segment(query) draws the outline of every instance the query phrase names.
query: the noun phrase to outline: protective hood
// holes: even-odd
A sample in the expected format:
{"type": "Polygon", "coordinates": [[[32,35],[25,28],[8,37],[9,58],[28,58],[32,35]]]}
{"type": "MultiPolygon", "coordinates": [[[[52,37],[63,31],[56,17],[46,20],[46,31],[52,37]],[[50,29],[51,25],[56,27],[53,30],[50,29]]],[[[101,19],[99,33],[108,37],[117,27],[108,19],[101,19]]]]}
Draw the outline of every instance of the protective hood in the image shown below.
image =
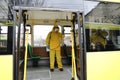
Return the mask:
{"type": "Polygon", "coordinates": [[[59,28],[57,22],[58,21],[56,21],[52,30],[53,31],[55,32],[57,29],[59,33],[59,28]]]}

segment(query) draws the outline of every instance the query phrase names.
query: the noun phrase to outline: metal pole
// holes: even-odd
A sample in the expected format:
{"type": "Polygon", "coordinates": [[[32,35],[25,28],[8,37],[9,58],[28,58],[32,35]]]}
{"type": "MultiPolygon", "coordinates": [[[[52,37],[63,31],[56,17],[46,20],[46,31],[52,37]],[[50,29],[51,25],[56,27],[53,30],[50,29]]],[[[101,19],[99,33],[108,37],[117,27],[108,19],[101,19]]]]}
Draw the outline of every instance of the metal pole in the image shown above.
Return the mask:
{"type": "MultiPolygon", "coordinates": [[[[82,19],[82,25],[81,25],[83,28],[83,43],[84,47],[83,45],[84,50],[83,55],[83,62],[84,66],[83,64],[84,72],[84,80],[87,80],[86,76],[87,78],[86,73],[86,47],[87,49],[86,45],[90,43],[86,43],[86,29],[84,23],[85,19],[84,21],[84,16],[83,15],[85,14],[81,13],[82,19]]],[[[88,40],[90,40],[89,38],[88,40]]]]}
{"type": "Polygon", "coordinates": [[[78,26],[79,40],[80,50],[80,56],[81,68],[81,74],[80,72],[81,76],[81,79],[79,80],[84,80],[84,67],[83,64],[84,66],[83,59],[83,48],[82,44],[83,46],[82,35],[82,30],[81,32],[82,27],[80,25],[80,12],[77,12],[77,16],[78,26]]]}
{"type": "MultiPolygon", "coordinates": [[[[19,9],[18,22],[18,32],[17,36],[18,34],[17,38],[18,36],[17,41],[17,56],[16,54],[17,60],[17,68],[19,65],[19,60],[20,48],[20,38],[21,26],[21,21],[22,13],[22,9],[20,7],[19,9]]],[[[18,76],[19,76],[19,71],[17,69],[18,76]]],[[[20,77],[18,77],[16,77],[18,78],[20,77]]],[[[20,79],[16,79],[18,80],[20,79]]]]}
{"type": "Polygon", "coordinates": [[[14,15],[14,20],[13,33],[13,53],[12,51],[13,57],[13,68],[14,72],[13,73],[13,77],[14,79],[12,80],[18,80],[18,76],[17,72],[18,74],[17,70],[18,72],[17,67],[18,67],[17,64],[17,60],[16,47],[16,11],[12,12],[14,13],[13,17],[14,15]]]}
{"type": "Polygon", "coordinates": [[[17,38],[18,36],[17,43],[18,53],[19,55],[20,47],[20,38],[21,26],[21,15],[22,17],[21,13],[22,15],[22,11],[23,10],[19,9],[18,20],[18,34],[17,38]]]}

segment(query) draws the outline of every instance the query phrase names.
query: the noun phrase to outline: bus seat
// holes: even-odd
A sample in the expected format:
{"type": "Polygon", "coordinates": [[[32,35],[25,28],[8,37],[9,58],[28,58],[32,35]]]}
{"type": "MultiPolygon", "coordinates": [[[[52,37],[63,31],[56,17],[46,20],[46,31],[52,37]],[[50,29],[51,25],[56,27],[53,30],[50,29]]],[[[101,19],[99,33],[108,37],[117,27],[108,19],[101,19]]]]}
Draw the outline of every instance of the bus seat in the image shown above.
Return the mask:
{"type": "Polygon", "coordinates": [[[33,63],[33,67],[37,67],[38,66],[38,62],[41,57],[39,56],[33,56],[33,50],[30,44],[28,44],[28,51],[30,58],[31,60],[32,58],[33,63]]]}

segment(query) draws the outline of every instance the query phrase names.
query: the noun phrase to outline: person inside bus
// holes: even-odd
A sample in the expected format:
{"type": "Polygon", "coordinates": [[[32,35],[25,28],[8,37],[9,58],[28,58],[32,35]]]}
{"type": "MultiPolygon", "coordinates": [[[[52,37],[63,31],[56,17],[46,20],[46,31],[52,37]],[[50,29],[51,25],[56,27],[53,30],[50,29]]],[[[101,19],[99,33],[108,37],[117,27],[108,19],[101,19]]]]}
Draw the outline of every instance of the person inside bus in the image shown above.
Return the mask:
{"type": "Polygon", "coordinates": [[[54,71],[54,67],[55,59],[56,59],[58,65],[58,69],[61,71],[63,71],[63,66],[61,56],[61,45],[60,47],[61,42],[64,37],[64,30],[63,28],[62,33],[59,32],[59,28],[57,24],[58,23],[55,23],[53,28],[52,31],[49,32],[46,38],[46,48],[50,49],[50,55],[49,53],[50,59],[50,71],[53,72],[54,71]]]}
{"type": "Polygon", "coordinates": [[[106,36],[108,36],[108,32],[105,30],[100,30],[102,29],[94,30],[96,29],[92,30],[92,33],[90,37],[91,45],[92,49],[95,50],[99,51],[107,49],[106,48],[107,43],[106,36]]]}

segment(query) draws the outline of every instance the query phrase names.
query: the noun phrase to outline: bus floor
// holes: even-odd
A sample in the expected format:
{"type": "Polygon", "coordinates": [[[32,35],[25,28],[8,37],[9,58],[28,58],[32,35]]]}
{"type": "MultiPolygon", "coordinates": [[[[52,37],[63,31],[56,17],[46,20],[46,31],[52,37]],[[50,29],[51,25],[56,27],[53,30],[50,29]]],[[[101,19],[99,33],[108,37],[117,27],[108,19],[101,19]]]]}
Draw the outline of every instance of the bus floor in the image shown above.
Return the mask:
{"type": "Polygon", "coordinates": [[[72,76],[72,72],[71,67],[70,65],[64,65],[63,69],[64,67],[64,71],[59,71],[59,69],[57,68],[54,69],[54,72],[51,72],[49,68],[49,66],[45,66],[35,67],[28,67],[27,70],[27,80],[71,80],[72,76]]]}

